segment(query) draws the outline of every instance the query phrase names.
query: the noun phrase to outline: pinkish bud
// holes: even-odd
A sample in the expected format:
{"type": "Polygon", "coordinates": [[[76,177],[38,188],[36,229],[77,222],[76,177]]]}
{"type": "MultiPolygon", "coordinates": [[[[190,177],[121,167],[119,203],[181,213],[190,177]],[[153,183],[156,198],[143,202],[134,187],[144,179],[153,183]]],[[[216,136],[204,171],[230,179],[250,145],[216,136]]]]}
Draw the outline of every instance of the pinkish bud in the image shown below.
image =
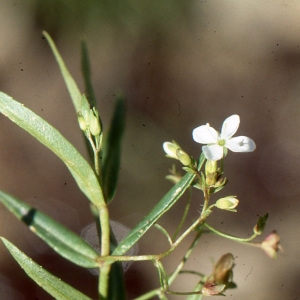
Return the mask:
{"type": "Polygon", "coordinates": [[[282,252],[283,250],[280,244],[280,236],[276,233],[278,232],[274,231],[270,233],[261,244],[261,248],[265,251],[268,256],[274,259],[277,257],[277,252],[280,251],[282,252]]]}
{"type": "Polygon", "coordinates": [[[222,284],[218,285],[216,285],[211,282],[206,282],[208,283],[205,283],[201,290],[201,294],[204,296],[212,296],[217,295],[223,292],[226,286],[227,285],[222,284]]]}

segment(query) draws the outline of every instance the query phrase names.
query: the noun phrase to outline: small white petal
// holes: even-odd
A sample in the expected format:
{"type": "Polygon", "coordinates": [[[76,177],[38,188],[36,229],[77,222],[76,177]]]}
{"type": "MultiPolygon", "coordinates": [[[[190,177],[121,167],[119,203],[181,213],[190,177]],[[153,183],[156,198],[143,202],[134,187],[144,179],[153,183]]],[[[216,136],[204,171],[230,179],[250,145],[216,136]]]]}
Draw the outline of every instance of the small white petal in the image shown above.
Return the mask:
{"type": "Polygon", "coordinates": [[[223,156],[223,147],[215,144],[213,145],[203,146],[202,149],[204,154],[206,158],[206,159],[214,161],[220,160],[223,156]]]}
{"type": "Polygon", "coordinates": [[[197,128],[194,129],[192,134],[193,136],[194,141],[195,141],[202,144],[210,144],[217,143],[218,141],[219,133],[213,128],[208,124],[197,127],[197,128]]]}
{"type": "Polygon", "coordinates": [[[221,139],[225,139],[226,140],[232,137],[236,132],[239,126],[240,122],[240,117],[237,115],[233,115],[229,117],[223,122],[221,133],[221,139]]]}
{"type": "Polygon", "coordinates": [[[254,141],[250,138],[243,136],[240,136],[229,139],[226,142],[225,148],[226,147],[232,151],[235,152],[251,152],[255,150],[256,149],[256,145],[254,141]]]}
{"type": "Polygon", "coordinates": [[[177,159],[176,152],[176,148],[174,144],[170,142],[164,142],[163,144],[163,148],[165,152],[169,157],[177,159]]]}

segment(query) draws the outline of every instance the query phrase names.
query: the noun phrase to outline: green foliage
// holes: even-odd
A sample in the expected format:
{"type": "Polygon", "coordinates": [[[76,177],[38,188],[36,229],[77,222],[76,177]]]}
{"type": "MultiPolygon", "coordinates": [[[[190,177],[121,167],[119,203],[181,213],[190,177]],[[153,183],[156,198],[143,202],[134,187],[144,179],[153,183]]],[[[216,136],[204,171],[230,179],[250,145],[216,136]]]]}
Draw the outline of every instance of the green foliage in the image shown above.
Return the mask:
{"type": "Polygon", "coordinates": [[[26,131],[47,147],[63,161],[70,171],[81,190],[95,206],[99,206],[103,200],[102,191],[97,178],[93,170],[89,164],[69,141],[63,137],[61,133],[40,117],[20,103],[16,101],[11,97],[0,91],[0,112],[26,131]]]}
{"type": "Polygon", "coordinates": [[[172,187],[169,191],[161,200],[142,221],[128,234],[126,238],[121,241],[113,252],[113,255],[121,255],[126,253],[152,226],[159,218],[171,208],[184,193],[190,185],[195,177],[194,174],[187,173],[177,184],[172,187]]]}
{"type": "Polygon", "coordinates": [[[53,53],[57,62],[71,98],[77,114],[78,113],[81,112],[84,117],[89,113],[90,107],[90,106],[85,96],[82,96],[82,95],[76,83],[69,72],[55,44],[52,39],[48,33],[44,31],[43,34],[46,38],[53,53]]]}
{"type": "Polygon", "coordinates": [[[30,229],[34,233],[42,239],[53,249],[63,257],[80,266],[87,268],[98,267],[96,260],[99,255],[91,246],[80,237],[59,223],[25,203],[1,191],[0,192],[0,202],[21,221],[23,221],[30,229]]]}
{"type": "MultiPolygon", "coordinates": [[[[260,217],[251,237],[241,238],[226,234],[210,226],[206,221],[215,208],[234,211],[240,201],[231,196],[224,197],[211,204],[210,197],[224,187],[227,181],[223,175],[224,167],[222,155],[220,162],[214,161],[207,162],[203,171],[206,159],[203,152],[197,161],[175,143],[165,142],[164,146],[167,156],[180,162],[186,174],[182,176],[173,168],[169,177],[175,184],[144,218],[129,233],[118,245],[110,225],[108,205],[113,199],[116,192],[121,156],[121,147],[125,124],[125,101],[123,96],[118,96],[114,113],[107,136],[102,141],[103,131],[92,84],[88,51],[85,43],[82,44],[82,66],[87,95],[82,94],[66,66],[50,36],[43,32],[52,50],[65,82],[77,114],[80,128],[83,132],[93,161],[93,168],[68,140],[59,132],[44,120],[29,109],[0,91],[0,112],[30,134],[60,158],[72,174],[79,188],[90,201],[91,211],[96,220],[100,245],[100,254],[79,236],[45,214],[16,198],[0,191],[0,202],[32,231],[43,240],[60,255],[73,263],[86,268],[99,268],[98,294],[100,299],[117,300],[125,300],[126,296],[122,265],[122,261],[152,261],[158,273],[160,287],[145,294],[137,299],[150,299],[156,296],[161,299],[167,299],[168,294],[184,295],[190,300],[200,300],[203,296],[220,295],[227,289],[236,286],[232,281],[234,257],[231,253],[221,257],[210,276],[206,276],[197,271],[188,271],[184,272],[196,275],[201,277],[192,292],[174,292],[170,287],[179,273],[184,273],[183,268],[203,233],[208,231],[231,240],[261,248],[273,257],[281,248],[279,244],[280,236],[274,232],[261,243],[252,243],[252,240],[262,233],[269,215],[260,217]],[[154,224],[168,241],[169,249],[162,253],[131,256],[124,256],[154,224]],[[170,234],[166,229],[155,223],[172,208],[189,188],[189,198],[174,234],[170,234]],[[174,251],[189,234],[194,234],[194,239],[182,259],[170,274],[164,269],[162,259],[174,251]],[[199,188],[203,194],[202,209],[198,217],[191,221],[187,217],[191,202],[191,187],[199,188]],[[187,222],[187,228],[183,228],[187,222]]],[[[56,299],[90,299],[48,272],[34,262],[8,240],[1,238],[4,244],[15,259],[30,277],[56,299]]],[[[240,117],[235,115],[234,120],[240,117]]]]}
{"type": "Polygon", "coordinates": [[[107,203],[111,202],[115,194],[118,178],[118,174],[120,166],[121,154],[121,143],[125,127],[125,100],[123,96],[118,96],[114,113],[111,123],[109,131],[106,139],[104,139],[102,155],[102,172],[104,192],[107,203]]]}
{"type": "Polygon", "coordinates": [[[61,300],[91,300],[91,299],[63,281],[57,277],[53,275],[44,269],[21,251],[13,244],[4,238],[2,237],[1,239],[6,247],[21,267],[35,282],[52,296],[56,299],[61,300]]]}
{"type": "Polygon", "coordinates": [[[85,84],[86,96],[92,108],[93,107],[97,107],[97,103],[95,94],[92,83],[91,74],[90,62],[87,45],[84,39],[81,44],[81,66],[84,80],[85,84]]]}

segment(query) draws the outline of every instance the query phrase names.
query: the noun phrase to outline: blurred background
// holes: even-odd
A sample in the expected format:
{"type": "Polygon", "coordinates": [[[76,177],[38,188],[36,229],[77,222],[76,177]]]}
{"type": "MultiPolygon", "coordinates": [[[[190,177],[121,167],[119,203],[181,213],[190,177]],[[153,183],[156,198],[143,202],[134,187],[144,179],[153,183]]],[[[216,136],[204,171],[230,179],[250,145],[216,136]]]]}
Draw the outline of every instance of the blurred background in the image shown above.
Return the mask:
{"type": "MultiPolygon", "coordinates": [[[[284,253],[274,262],[260,250],[235,243],[213,236],[204,236],[186,267],[209,274],[214,261],[229,251],[235,255],[234,281],[239,289],[226,291],[227,297],[232,300],[243,299],[299,299],[300,290],[299,237],[300,186],[298,182],[300,169],[300,36],[300,1],[237,1],[184,1],[180,0],[110,1],[101,0],[43,1],[0,0],[0,90],[23,103],[61,131],[86,157],[87,155],[72,104],[54,58],[42,34],[42,30],[47,30],[53,37],[69,69],[83,90],[80,61],[80,43],[83,38],[87,41],[92,65],[93,79],[104,127],[108,126],[114,106],[115,94],[121,92],[127,96],[127,125],[124,139],[121,171],[117,194],[111,206],[111,218],[131,228],[142,219],[170,188],[171,184],[164,179],[173,162],[163,156],[162,142],[174,139],[191,155],[198,157],[202,146],[192,140],[191,132],[195,127],[209,122],[215,129],[220,129],[224,119],[233,114],[239,114],[242,122],[236,135],[247,135],[255,140],[258,149],[253,153],[229,153],[225,161],[225,174],[229,181],[227,186],[218,196],[237,195],[240,200],[237,213],[217,212],[210,218],[210,224],[225,232],[246,237],[250,235],[259,215],[270,214],[265,232],[260,241],[275,228],[280,235],[284,253]]],[[[55,218],[78,233],[93,221],[85,198],[80,192],[64,165],[49,151],[3,116],[0,116],[0,189],[20,198],[55,218]]],[[[95,299],[96,279],[92,274],[59,258],[2,207],[0,207],[0,235],[6,237],[41,265],[95,299]]],[[[25,275],[3,245],[0,245],[0,294],[2,299],[51,299],[25,275]]],[[[157,274],[151,263],[140,262],[132,265],[126,273],[129,300],[158,286],[157,274]]],[[[139,254],[157,253],[166,249],[167,243],[154,228],[139,243],[139,254]]],[[[158,223],[173,231],[184,209],[184,198],[158,223]]],[[[188,291],[196,284],[196,278],[182,274],[171,288],[177,291],[188,291]]],[[[163,262],[170,273],[192,240],[187,239],[183,246],[163,262]]],[[[190,220],[196,218],[201,208],[202,198],[200,192],[194,191],[190,220]]],[[[169,299],[185,299],[178,296],[170,296],[169,299]]]]}

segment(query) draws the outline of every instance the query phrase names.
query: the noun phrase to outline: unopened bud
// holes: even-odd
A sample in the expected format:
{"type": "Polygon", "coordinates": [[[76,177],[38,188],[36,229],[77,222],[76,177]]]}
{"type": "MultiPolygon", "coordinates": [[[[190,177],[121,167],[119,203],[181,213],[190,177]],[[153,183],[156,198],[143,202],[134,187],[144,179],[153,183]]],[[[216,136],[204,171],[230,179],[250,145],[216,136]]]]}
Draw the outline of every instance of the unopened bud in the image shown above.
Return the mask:
{"type": "Polygon", "coordinates": [[[217,169],[217,161],[207,160],[205,166],[205,172],[206,176],[209,174],[216,173],[217,169]]]}
{"type": "Polygon", "coordinates": [[[99,117],[98,113],[95,108],[94,108],[90,110],[89,120],[90,124],[90,131],[93,136],[97,136],[100,135],[101,131],[101,127],[99,119],[99,117]]]}
{"type": "Polygon", "coordinates": [[[164,142],[163,144],[163,148],[165,152],[167,157],[175,159],[180,161],[184,166],[188,166],[191,164],[192,160],[190,156],[184,151],[182,150],[178,144],[174,141],[170,142],[164,142]]]}
{"type": "Polygon", "coordinates": [[[216,285],[214,283],[208,282],[204,284],[201,290],[201,294],[204,296],[212,296],[220,294],[223,292],[226,286],[227,285],[222,284],[216,285]]]}
{"type": "Polygon", "coordinates": [[[226,285],[228,283],[232,276],[232,270],[234,266],[234,258],[232,254],[230,253],[226,253],[228,254],[223,255],[216,264],[214,268],[213,279],[214,277],[214,283],[217,284],[224,284],[226,285]]]}
{"type": "Polygon", "coordinates": [[[78,115],[78,120],[79,126],[82,131],[85,131],[88,127],[88,125],[81,112],[79,112],[78,115]]]}
{"type": "Polygon", "coordinates": [[[217,201],[215,205],[217,208],[234,212],[236,212],[235,208],[236,208],[239,202],[239,200],[233,196],[229,196],[222,198],[217,201]]]}
{"type": "Polygon", "coordinates": [[[184,166],[188,166],[190,165],[192,160],[191,159],[191,158],[187,153],[180,149],[179,148],[176,152],[176,154],[179,160],[184,166]]]}
{"type": "Polygon", "coordinates": [[[280,236],[276,233],[278,232],[274,231],[270,233],[261,244],[262,249],[263,249],[268,256],[274,259],[276,258],[278,250],[282,252],[283,250],[280,244],[280,236]]]}
{"type": "Polygon", "coordinates": [[[263,231],[265,227],[267,219],[268,219],[268,214],[263,215],[265,216],[260,216],[257,223],[253,229],[253,232],[258,235],[262,234],[263,231]]]}
{"type": "Polygon", "coordinates": [[[163,144],[163,148],[166,154],[166,156],[171,158],[178,159],[177,154],[176,155],[178,149],[180,149],[179,145],[177,145],[174,141],[172,142],[164,142],[163,144]]]}
{"type": "Polygon", "coordinates": [[[206,183],[208,186],[212,186],[216,184],[218,176],[217,167],[217,161],[207,160],[205,166],[206,183]]]}

